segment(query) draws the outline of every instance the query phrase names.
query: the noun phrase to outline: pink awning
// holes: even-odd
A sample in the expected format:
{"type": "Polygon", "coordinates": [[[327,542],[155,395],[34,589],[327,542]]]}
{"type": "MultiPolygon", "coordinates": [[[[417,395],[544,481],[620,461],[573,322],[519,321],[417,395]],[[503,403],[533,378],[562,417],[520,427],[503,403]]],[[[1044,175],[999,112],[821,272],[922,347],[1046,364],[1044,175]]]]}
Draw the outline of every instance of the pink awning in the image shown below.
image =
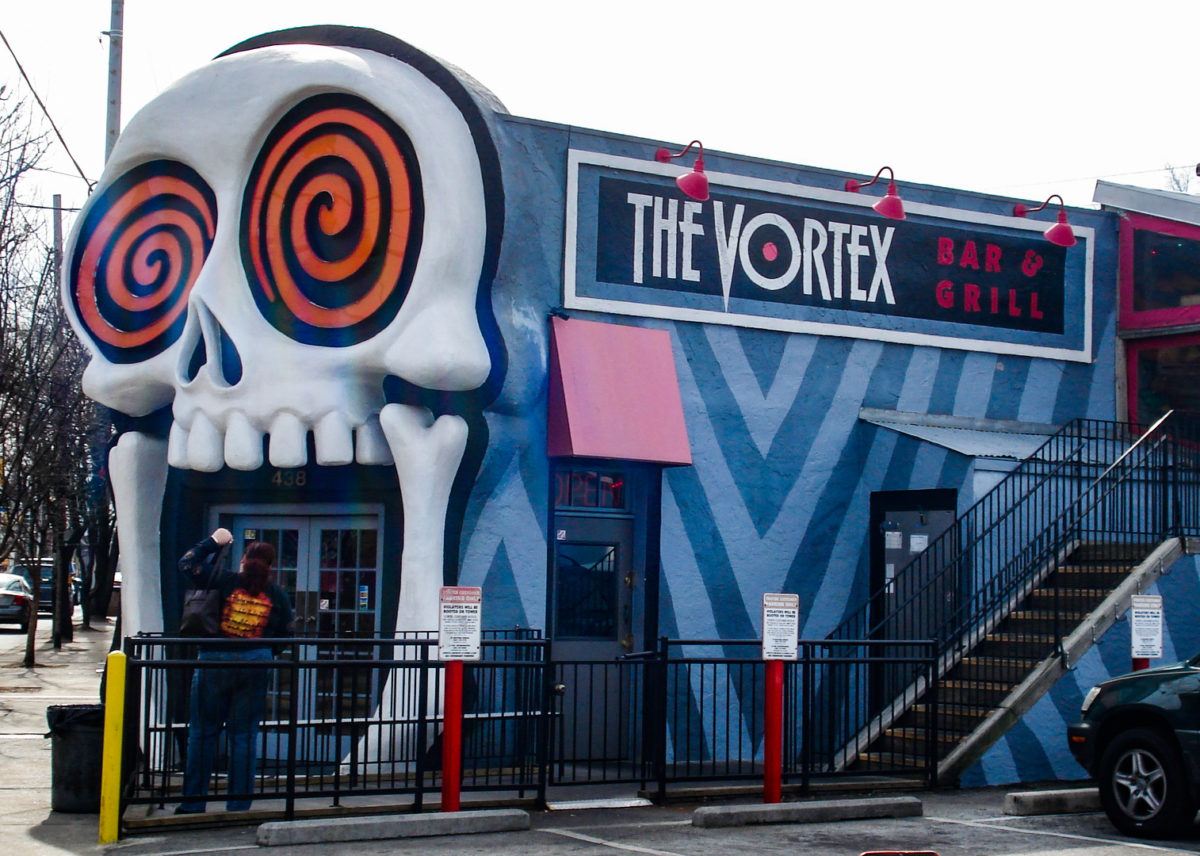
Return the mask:
{"type": "Polygon", "coordinates": [[[557,317],[551,319],[550,373],[548,427],[548,455],[552,457],[588,457],[684,465],[692,463],[669,333],[659,330],[557,317]]]}

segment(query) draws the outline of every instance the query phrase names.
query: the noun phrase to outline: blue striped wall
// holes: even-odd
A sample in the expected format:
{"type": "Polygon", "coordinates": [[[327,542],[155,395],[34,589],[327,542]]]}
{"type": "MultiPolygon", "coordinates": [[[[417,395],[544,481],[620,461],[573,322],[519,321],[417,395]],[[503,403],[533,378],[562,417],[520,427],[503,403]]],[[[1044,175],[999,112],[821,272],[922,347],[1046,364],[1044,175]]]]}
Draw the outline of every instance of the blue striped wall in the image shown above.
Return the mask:
{"type": "MultiPolygon", "coordinates": [[[[1058,424],[1075,417],[1114,418],[1116,251],[1115,217],[1083,212],[1077,218],[1096,229],[1093,313],[1095,362],[1088,364],[722,326],[580,313],[582,317],[665,329],[671,335],[694,464],[663,472],[660,631],[669,636],[742,638],[758,636],[762,592],[797,592],[800,596],[802,637],[822,637],[867,597],[869,499],[874,491],[957,488],[961,508],[973,502],[974,461],[959,454],[857,419],[861,407],[1058,424]]],[[[523,120],[507,120],[499,130],[509,212],[493,300],[509,354],[509,375],[500,399],[488,417],[489,443],[464,519],[460,583],[484,586],[488,626],[545,626],[549,464],[545,456],[547,312],[561,304],[567,145],[647,158],[653,149],[643,141],[605,137],[523,120]]],[[[1123,668],[1108,640],[968,774],[973,785],[1074,773],[1061,736],[1093,674],[1123,668]]],[[[912,188],[905,198],[979,210],[997,210],[1002,201],[944,190],[912,188]]],[[[832,186],[841,177],[749,161],[740,167],[751,173],[832,186]]],[[[1162,585],[1181,585],[1188,573],[1178,573],[1162,585]]]]}

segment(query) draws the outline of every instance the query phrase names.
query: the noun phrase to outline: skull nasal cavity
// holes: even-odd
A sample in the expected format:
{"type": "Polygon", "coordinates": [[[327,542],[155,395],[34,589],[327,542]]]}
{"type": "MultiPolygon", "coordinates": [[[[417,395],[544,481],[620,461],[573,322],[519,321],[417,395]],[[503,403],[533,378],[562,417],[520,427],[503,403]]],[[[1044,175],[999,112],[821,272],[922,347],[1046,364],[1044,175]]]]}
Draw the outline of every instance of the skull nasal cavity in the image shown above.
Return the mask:
{"type": "Polygon", "coordinates": [[[202,368],[207,364],[215,379],[219,379],[229,386],[234,386],[241,380],[243,369],[241,359],[231,338],[214,316],[208,314],[201,326],[202,334],[196,337],[195,343],[186,368],[185,379],[189,383],[198,376],[202,368]],[[212,346],[213,356],[209,356],[209,339],[216,339],[212,346]]]}

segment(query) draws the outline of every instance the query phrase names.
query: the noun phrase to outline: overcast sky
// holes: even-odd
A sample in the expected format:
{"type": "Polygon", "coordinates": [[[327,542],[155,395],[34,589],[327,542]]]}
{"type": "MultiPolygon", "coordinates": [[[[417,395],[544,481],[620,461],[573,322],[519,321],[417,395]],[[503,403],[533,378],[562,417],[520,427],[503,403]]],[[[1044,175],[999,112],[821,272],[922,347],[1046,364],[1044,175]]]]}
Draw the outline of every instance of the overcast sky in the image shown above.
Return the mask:
{"type": "MultiPolygon", "coordinates": [[[[898,179],[1039,200],[1058,191],[1073,205],[1090,205],[1095,178],[1165,189],[1167,164],[1190,171],[1200,157],[1200,117],[1190,88],[1197,80],[1194,46],[1200,3],[1146,1],[1136,4],[1010,0],[1003,2],[823,2],[747,0],[724,4],[609,1],[589,4],[532,0],[439,2],[267,0],[129,0],[125,3],[123,121],[175,79],[246,37],[289,26],[331,23],[374,27],[462,67],[494,92],[514,114],[681,144],[698,137],[710,149],[859,173],[891,165],[898,179]]],[[[3,0],[0,26],[89,178],[99,177],[103,158],[110,0],[3,0]]],[[[45,192],[61,192],[67,206],[81,204],[87,193],[82,180],[49,175],[45,192]]],[[[0,81],[12,92],[28,93],[10,56],[0,52],[0,81]]],[[[51,165],[55,170],[74,171],[56,144],[51,165]]]]}

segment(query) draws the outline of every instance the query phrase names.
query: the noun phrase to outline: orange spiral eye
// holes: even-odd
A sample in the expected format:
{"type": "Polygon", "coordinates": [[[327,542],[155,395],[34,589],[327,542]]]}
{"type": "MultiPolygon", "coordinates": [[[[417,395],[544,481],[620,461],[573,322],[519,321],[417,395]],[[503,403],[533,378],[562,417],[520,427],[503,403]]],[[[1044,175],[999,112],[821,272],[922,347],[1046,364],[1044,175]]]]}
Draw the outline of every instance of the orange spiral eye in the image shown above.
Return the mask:
{"type": "Polygon", "coordinates": [[[169,347],[182,332],[189,293],[212,246],[216,225],[216,201],[211,189],[193,169],[176,161],[160,160],[142,164],[117,178],[93,201],[80,227],[69,269],[69,296],[80,322],[96,347],[110,362],[131,363],[148,359],[169,347]]]}
{"type": "Polygon", "coordinates": [[[374,336],[394,318],[406,294],[419,249],[422,216],[419,174],[415,154],[406,135],[393,121],[366,101],[343,94],[328,94],[306,99],[286,114],[269,134],[249,177],[242,208],[241,249],[250,289],[262,315],[277,329],[301,343],[349,346],[374,336]]]}

